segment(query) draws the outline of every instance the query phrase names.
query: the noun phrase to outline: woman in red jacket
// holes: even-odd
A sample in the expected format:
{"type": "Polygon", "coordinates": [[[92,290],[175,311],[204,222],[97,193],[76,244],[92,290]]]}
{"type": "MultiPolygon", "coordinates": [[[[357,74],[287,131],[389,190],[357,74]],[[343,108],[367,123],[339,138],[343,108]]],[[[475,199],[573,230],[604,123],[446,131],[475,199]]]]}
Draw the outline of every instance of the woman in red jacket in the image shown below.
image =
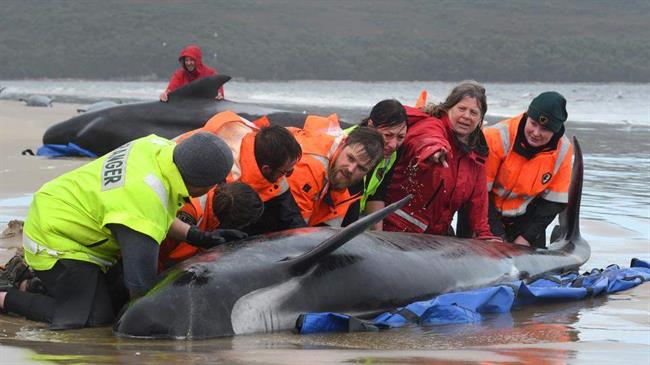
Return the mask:
{"type": "Polygon", "coordinates": [[[443,103],[422,110],[406,106],[408,121],[408,131],[403,146],[404,150],[402,156],[395,166],[391,182],[386,197],[387,204],[397,201],[409,194],[413,194],[413,198],[409,204],[386,218],[383,226],[385,230],[425,233],[443,235],[453,234],[450,225],[454,214],[462,207],[468,212],[472,231],[474,237],[492,239],[487,217],[488,199],[486,183],[485,163],[488,151],[481,127],[487,108],[485,88],[472,80],[457,85],[443,103]]]}
{"type": "MultiPolygon", "coordinates": [[[[164,102],[168,102],[168,94],[175,90],[196,80],[205,77],[216,75],[219,74],[215,69],[203,64],[202,59],[202,53],[201,48],[195,45],[189,45],[181,51],[178,60],[181,66],[181,67],[176,70],[172,76],[166,89],[160,96],[160,101],[164,102]]],[[[218,91],[216,99],[221,101],[224,97],[224,91],[222,86],[218,91]]]]}

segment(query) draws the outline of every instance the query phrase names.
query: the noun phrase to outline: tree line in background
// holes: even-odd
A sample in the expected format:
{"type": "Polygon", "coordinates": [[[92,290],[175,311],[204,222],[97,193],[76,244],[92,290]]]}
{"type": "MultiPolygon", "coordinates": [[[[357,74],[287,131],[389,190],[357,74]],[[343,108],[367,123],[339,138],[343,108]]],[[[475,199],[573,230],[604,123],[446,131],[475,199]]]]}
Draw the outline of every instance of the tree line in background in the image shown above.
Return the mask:
{"type": "Polygon", "coordinates": [[[364,80],[458,80],[472,78],[483,81],[609,81],[650,82],[650,2],[636,0],[604,2],[598,1],[374,1],[318,1],[262,0],[163,2],[145,0],[134,2],[115,1],[53,2],[28,1],[4,2],[0,7],[0,79],[51,78],[167,80],[177,65],[176,59],[181,49],[189,43],[199,44],[204,52],[204,62],[233,77],[263,80],[315,79],[364,80]]]}

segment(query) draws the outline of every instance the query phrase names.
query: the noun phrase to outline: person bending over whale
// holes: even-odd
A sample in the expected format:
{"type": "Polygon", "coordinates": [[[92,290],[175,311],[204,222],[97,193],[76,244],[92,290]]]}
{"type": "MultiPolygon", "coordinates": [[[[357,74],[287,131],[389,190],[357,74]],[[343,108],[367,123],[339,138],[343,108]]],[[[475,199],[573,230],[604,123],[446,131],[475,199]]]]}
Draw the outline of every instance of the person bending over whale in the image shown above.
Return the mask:
{"type": "MultiPolygon", "coordinates": [[[[360,214],[365,215],[370,214],[385,207],[384,199],[390,180],[393,167],[400,155],[400,148],[405,138],[407,131],[407,117],[405,108],[399,101],[392,99],[388,99],[378,102],[372,109],[369,116],[362,120],[359,126],[365,126],[376,129],[382,135],[384,142],[383,158],[379,162],[372,172],[365,176],[361,182],[349,188],[352,193],[363,191],[363,197],[354,204],[355,209],[351,208],[343,221],[343,227],[357,220],[360,214]]],[[[382,222],[378,222],[373,228],[379,230],[383,227],[382,222]]],[[[353,126],[344,131],[348,134],[358,126],[353,126]]]]}
{"type": "MultiPolygon", "coordinates": [[[[0,287],[0,309],[22,315],[33,320],[49,322],[52,330],[111,324],[118,309],[113,307],[106,272],[122,257],[124,284],[133,298],[143,294],[155,284],[159,245],[170,229],[177,211],[189,197],[196,197],[205,194],[215,185],[224,181],[233,164],[233,158],[229,148],[220,138],[208,133],[196,133],[181,144],[153,135],[134,140],[83,166],[48,182],[35,193],[24,226],[23,245],[26,261],[42,282],[46,294],[26,292],[4,283],[0,287]]],[[[184,237],[182,232],[171,232],[177,237],[184,237]]]]}
{"type": "Polygon", "coordinates": [[[229,182],[236,181],[242,182],[251,186],[264,202],[264,212],[261,218],[255,223],[243,228],[249,234],[258,234],[306,226],[300,210],[290,191],[287,176],[291,175],[297,162],[301,157],[302,152],[300,146],[292,134],[283,127],[279,126],[259,127],[238,115],[229,111],[215,114],[202,128],[188,132],[176,138],[178,142],[199,131],[207,131],[220,137],[229,145],[235,161],[232,170],[227,179],[229,182]]]}
{"type": "Polygon", "coordinates": [[[443,103],[436,105],[428,105],[424,110],[406,107],[409,127],[403,146],[403,155],[394,167],[394,171],[386,197],[387,204],[397,201],[409,194],[413,194],[413,198],[409,204],[384,219],[384,230],[449,235],[453,234],[450,226],[453,216],[463,205],[469,213],[472,237],[484,239],[494,239],[489,227],[487,217],[487,198],[486,177],[484,165],[488,152],[481,126],[488,106],[483,86],[473,81],[467,81],[456,86],[443,103]]]}
{"type": "MultiPolygon", "coordinates": [[[[178,60],[181,66],[181,67],[176,70],[172,76],[166,89],[160,96],[160,102],[167,102],[169,97],[169,93],[181,87],[201,78],[209,76],[217,75],[218,73],[215,69],[203,64],[202,59],[202,53],[201,48],[195,45],[189,45],[181,51],[178,60]]],[[[221,101],[224,97],[224,91],[223,86],[219,88],[216,99],[221,101]]]]}
{"type": "Polygon", "coordinates": [[[352,185],[359,183],[375,166],[382,157],[384,148],[382,135],[376,130],[366,127],[358,127],[347,135],[334,136],[323,132],[317,128],[311,127],[322,123],[312,123],[319,118],[333,120],[325,117],[311,116],[306,120],[304,129],[291,127],[287,128],[291,131],[301,146],[303,153],[288,181],[292,193],[301,210],[303,217],[309,226],[325,225],[340,226],[351,204],[360,199],[363,193],[351,194],[348,189],[352,185]]]}
{"type": "Polygon", "coordinates": [[[532,100],[526,112],[492,126],[483,130],[490,150],[486,168],[489,193],[489,221],[492,232],[510,242],[544,249],[546,245],[546,228],[568,203],[568,191],[571,179],[573,146],[565,134],[564,123],[567,119],[566,100],[562,95],[556,92],[543,92],[532,100]]]}
{"type": "Polygon", "coordinates": [[[185,241],[180,241],[169,236],[161,243],[159,258],[159,272],[200,252],[204,249],[210,248],[217,244],[209,235],[217,229],[234,229],[241,230],[245,227],[256,222],[262,215],[264,208],[264,204],[257,193],[247,184],[240,182],[234,182],[217,185],[205,195],[193,198],[177,212],[177,218],[194,227],[197,233],[193,232],[188,235],[201,234],[197,232],[206,232],[203,239],[195,238],[193,246],[185,241]]]}

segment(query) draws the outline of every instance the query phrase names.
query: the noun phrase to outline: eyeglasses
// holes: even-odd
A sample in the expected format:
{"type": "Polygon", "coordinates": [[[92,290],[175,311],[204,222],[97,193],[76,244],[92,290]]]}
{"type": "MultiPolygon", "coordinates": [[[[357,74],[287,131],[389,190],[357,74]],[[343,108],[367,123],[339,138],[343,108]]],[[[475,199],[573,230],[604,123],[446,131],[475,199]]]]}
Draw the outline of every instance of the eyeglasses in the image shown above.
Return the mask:
{"type": "Polygon", "coordinates": [[[277,170],[278,173],[282,175],[287,177],[291,176],[294,171],[294,167],[291,168],[286,170],[277,170]]]}

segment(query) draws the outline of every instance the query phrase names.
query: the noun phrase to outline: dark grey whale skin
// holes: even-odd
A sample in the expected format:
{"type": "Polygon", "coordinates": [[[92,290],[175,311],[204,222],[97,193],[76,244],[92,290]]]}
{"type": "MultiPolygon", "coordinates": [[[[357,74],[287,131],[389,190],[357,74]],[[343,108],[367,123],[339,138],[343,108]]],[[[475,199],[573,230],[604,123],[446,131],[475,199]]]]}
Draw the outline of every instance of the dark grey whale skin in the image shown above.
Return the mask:
{"type": "Polygon", "coordinates": [[[164,103],[158,101],[124,104],[85,113],[52,126],[43,134],[43,144],[64,144],[73,143],[100,156],[130,141],[150,134],[154,134],[170,139],[188,131],[202,127],[210,117],[220,112],[230,110],[249,120],[254,120],[266,114],[272,124],[291,126],[302,126],[307,114],[256,105],[225,100],[215,100],[217,90],[230,79],[230,76],[218,75],[197,80],[170,93],[168,102],[164,103]]]}
{"type": "Polygon", "coordinates": [[[218,247],[182,263],[165,272],[161,281],[146,295],[130,303],[125,309],[114,326],[117,336],[151,338],[200,339],[249,333],[278,331],[292,328],[299,314],[307,312],[339,312],[354,315],[370,315],[443,293],[482,287],[577,268],[589,259],[590,246],[579,234],[579,215],[583,176],[583,161],[580,147],[575,138],[575,158],[568,206],[561,216],[560,237],[545,250],[505,243],[497,244],[478,240],[410,233],[365,231],[368,227],[392,212],[405,201],[400,201],[345,228],[304,228],[260,236],[218,247]]]}

